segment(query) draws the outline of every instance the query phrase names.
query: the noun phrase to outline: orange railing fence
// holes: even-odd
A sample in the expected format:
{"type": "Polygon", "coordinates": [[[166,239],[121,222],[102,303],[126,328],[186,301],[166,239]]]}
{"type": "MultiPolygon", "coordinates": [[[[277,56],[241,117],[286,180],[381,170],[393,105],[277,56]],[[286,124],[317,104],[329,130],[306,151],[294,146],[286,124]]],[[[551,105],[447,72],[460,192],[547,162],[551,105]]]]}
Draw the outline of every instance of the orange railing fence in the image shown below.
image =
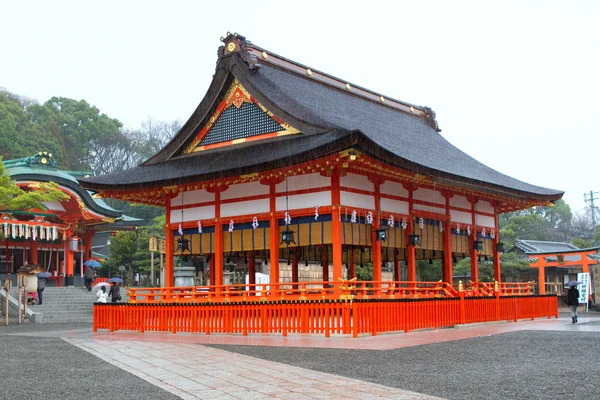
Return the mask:
{"type": "Polygon", "coordinates": [[[329,282],[318,282],[259,285],[226,285],[218,287],[128,288],[129,302],[124,304],[94,304],[93,329],[173,332],[234,333],[245,335],[255,333],[278,333],[284,335],[291,333],[336,334],[357,335],[421,329],[434,329],[468,323],[495,321],[558,317],[557,297],[552,295],[524,295],[526,289],[508,286],[501,290],[501,285],[494,285],[490,296],[489,286],[474,285],[458,292],[444,282],[367,282],[343,281],[336,284],[329,282]],[[517,295],[501,295],[503,290],[521,293],[517,295]]]}

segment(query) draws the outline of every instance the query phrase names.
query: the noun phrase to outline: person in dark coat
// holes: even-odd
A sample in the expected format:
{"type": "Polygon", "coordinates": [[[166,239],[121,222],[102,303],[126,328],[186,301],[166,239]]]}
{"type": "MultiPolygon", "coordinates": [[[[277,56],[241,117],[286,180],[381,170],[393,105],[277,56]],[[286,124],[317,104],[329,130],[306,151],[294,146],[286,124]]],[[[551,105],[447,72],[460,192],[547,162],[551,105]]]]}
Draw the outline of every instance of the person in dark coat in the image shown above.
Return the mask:
{"type": "Polygon", "coordinates": [[[42,294],[48,280],[48,278],[44,277],[38,277],[37,292],[38,300],[38,305],[42,305],[42,294]]]}
{"type": "Polygon", "coordinates": [[[89,292],[90,291],[92,290],[92,286],[91,286],[96,275],[95,269],[90,267],[87,267],[84,278],[84,283],[89,292]]]}
{"type": "Polygon", "coordinates": [[[109,294],[111,298],[111,302],[114,303],[121,299],[120,292],[118,284],[118,282],[113,282],[109,292],[109,294]]]}
{"type": "Polygon", "coordinates": [[[577,312],[577,308],[579,304],[578,300],[580,295],[579,292],[575,286],[571,286],[567,294],[567,299],[568,305],[571,311],[572,323],[576,323],[578,320],[577,312]]]}

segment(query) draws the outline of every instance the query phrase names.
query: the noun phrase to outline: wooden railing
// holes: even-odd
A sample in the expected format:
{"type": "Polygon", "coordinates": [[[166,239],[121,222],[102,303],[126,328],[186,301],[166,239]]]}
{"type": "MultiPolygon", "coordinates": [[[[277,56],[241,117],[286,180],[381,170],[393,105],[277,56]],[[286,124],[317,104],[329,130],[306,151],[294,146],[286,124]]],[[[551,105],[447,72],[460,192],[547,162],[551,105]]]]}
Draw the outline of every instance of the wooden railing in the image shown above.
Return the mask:
{"type": "MultiPolygon", "coordinates": [[[[452,286],[445,282],[407,282],[341,280],[337,282],[308,282],[265,284],[244,284],[213,286],[196,286],[157,288],[126,288],[130,303],[190,303],[213,302],[249,302],[279,301],[284,300],[291,301],[326,300],[379,299],[457,297],[458,293],[452,286]]],[[[482,295],[474,291],[471,295],[482,295]]]]}
{"type": "Polygon", "coordinates": [[[94,307],[93,330],[105,329],[110,331],[125,330],[170,332],[235,333],[246,335],[253,333],[279,333],[286,337],[289,333],[322,334],[328,337],[332,334],[344,334],[356,337],[362,334],[375,335],[382,332],[402,331],[407,332],[418,329],[434,329],[468,323],[495,321],[558,317],[557,297],[552,295],[473,297],[465,297],[461,291],[458,297],[359,299],[353,301],[339,300],[327,300],[243,302],[161,303],[156,302],[113,304],[96,303],[94,307]]]}

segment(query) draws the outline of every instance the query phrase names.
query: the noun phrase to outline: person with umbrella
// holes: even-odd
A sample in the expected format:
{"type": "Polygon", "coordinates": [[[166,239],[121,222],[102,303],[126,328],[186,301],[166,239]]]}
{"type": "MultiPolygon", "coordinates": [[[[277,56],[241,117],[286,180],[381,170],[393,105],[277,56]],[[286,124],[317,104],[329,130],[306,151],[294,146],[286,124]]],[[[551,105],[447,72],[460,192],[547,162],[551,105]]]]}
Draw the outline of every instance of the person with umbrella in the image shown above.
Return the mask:
{"type": "Polygon", "coordinates": [[[100,282],[93,287],[94,290],[98,290],[98,291],[96,295],[98,298],[97,302],[102,303],[107,303],[108,297],[107,287],[110,287],[110,284],[105,282],[100,282]]]}
{"type": "Polygon", "coordinates": [[[97,268],[102,265],[97,261],[95,260],[89,260],[84,263],[84,265],[88,267],[87,268],[85,272],[84,280],[84,284],[86,288],[90,291],[92,290],[92,286],[91,288],[92,283],[95,278],[96,274],[95,268],[97,268]]]}
{"type": "Polygon", "coordinates": [[[119,278],[112,278],[107,281],[111,283],[112,283],[109,294],[110,294],[112,304],[113,303],[115,303],[121,299],[119,287],[119,282],[123,283],[123,280],[119,278]]]}
{"type": "Polygon", "coordinates": [[[568,305],[571,311],[572,323],[576,323],[578,321],[577,308],[579,304],[578,300],[579,298],[579,292],[576,286],[579,283],[572,281],[567,284],[570,288],[567,294],[567,299],[568,305]]]}

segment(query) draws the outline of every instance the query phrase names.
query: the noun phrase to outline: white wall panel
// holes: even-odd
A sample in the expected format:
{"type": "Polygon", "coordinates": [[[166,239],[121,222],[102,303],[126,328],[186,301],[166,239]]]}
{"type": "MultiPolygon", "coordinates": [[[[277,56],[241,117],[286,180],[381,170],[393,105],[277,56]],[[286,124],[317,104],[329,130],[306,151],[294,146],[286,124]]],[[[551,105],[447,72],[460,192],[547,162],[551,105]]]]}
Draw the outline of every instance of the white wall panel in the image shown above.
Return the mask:
{"type": "Polygon", "coordinates": [[[393,213],[404,214],[409,214],[409,203],[405,201],[394,200],[392,199],[381,198],[381,211],[393,213]]]}
{"type": "Polygon", "coordinates": [[[56,201],[52,201],[48,202],[44,202],[42,203],[47,209],[48,210],[55,211],[59,211],[63,212],[66,211],[65,209],[60,202],[56,201]]]}
{"type": "Polygon", "coordinates": [[[374,191],[374,184],[368,180],[369,179],[365,176],[349,173],[348,174],[340,178],[340,185],[343,187],[348,187],[348,188],[364,190],[372,192],[374,191]]]}
{"type": "MultiPolygon", "coordinates": [[[[184,209],[183,216],[183,221],[194,221],[207,219],[211,219],[215,217],[215,209],[213,205],[209,205],[211,206],[196,207],[188,209],[184,209]]],[[[177,223],[181,222],[182,218],[182,214],[181,209],[176,210],[171,210],[170,217],[171,217],[170,222],[173,223],[177,223]]]]}
{"type": "Polygon", "coordinates": [[[450,211],[451,217],[451,221],[454,222],[468,224],[472,224],[472,218],[471,213],[463,212],[451,209],[450,211]]]}
{"type": "Polygon", "coordinates": [[[408,198],[409,194],[408,192],[401,183],[391,181],[387,181],[380,185],[380,190],[381,194],[387,194],[396,196],[400,197],[404,197],[408,198]]]}
{"type": "Polygon", "coordinates": [[[341,191],[340,196],[341,201],[341,205],[349,207],[354,207],[363,208],[369,210],[374,210],[375,208],[374,196],[372,196],[344,191],[341,191]]]}
{"type": "MultiPolygon", "coordinates": [[[[313,174],[290,176],[287,179],[288,191],[302,190],[309,189],[324,187],[329,187],[331,184],[331,178],[322,176],[318,173],[313,173],[313,174]]],[[[285,193],[286,189],[286,184],[285,179],[284,181],[276,185],[276,191],[279,193],[285,193]]]]}
{"type": "Polygon", "coordinates": [[[182,194],[183,196],[183,205],[195,204],[200,203],[210,202],[215,200],[215,194],[209,192],[205,190],[196,190],[194,191],[190,191],[183,193],[179,193],[175,198],[171,199],[171,207],[180,206],[182,205],[182,194]]]}
{"type": "Polygon", "coordinates": [[[492,205],[487,201],[478,201],[476,204],[476,211],[481,212],[490,213],[494,213],[494,209],[492,205]]]}
{"type": "Polygon", "coordinates": [[[436,213],[444,215],[446,214],[446,209],[437,207],[430,206],[418,204],[413,204],[413,209],[423,211],[436,213]]]}
{"type": "Polygon", "coordinates": [[[251,200],[249,201],[221,204],[221,211],[220,213],[222,217],[225,217],[241,215],[249,215],[269,212],[269,199],[260,199],[256,200],[251,200]]]}
{"type": "MultiPolygon", "coordinates": [[[[322,191],[324,192],[319,192],[296,195],[290,195],[288,200],[289,202],[289,210],[309,208],[317,206],[331,206],[331,191],[322,191]]],[[[276,198],[276,211],[286,211],[286,199],[284,195],[276,198]]]]}
{"type": "Polygon", "coordinates": [[[494,219],[493,217],[476,214],[476,225],[481,226],[483,226],[493,228],[495,227],[494,219]]]}
{"type": "Polygon", "coordinates": [[[413,191],[413,199],[418,200],[425,201],[433,203],[445,205],[446,201],[445,199],[439,191],[435,191],[430,189],[423,188],[419,188],[415,191],[413,191]]]}
{"type": "Polygon", "coordinates": [[[221,193],[221,199],[243,198],[248,196],[252,196],[269,194],[269,185],[264,185],[259,182],[249,182],[240,184],[232,185],[225,191],[221,193]]]}
{"type": "Polygon", "coordinates": [[[471,204],[467,199],[466,197],[454,195],[454,196],[450,198],[450,206],[453,207],[461,208],[469,210],[471,210],[471,204]]]}

